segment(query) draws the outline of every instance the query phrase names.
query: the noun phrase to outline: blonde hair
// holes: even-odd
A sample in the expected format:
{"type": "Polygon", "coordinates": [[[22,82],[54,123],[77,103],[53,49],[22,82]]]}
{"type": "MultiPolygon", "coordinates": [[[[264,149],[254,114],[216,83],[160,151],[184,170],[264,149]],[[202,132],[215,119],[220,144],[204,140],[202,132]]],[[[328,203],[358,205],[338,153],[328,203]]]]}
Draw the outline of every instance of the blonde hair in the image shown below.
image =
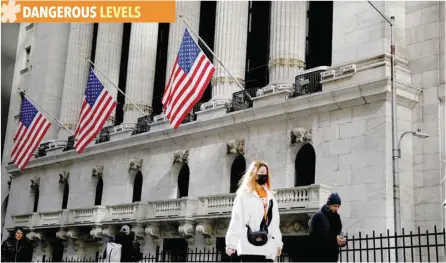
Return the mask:
{"type": "Polygon", "coordinates": [[[268,179],[266,184],[265,185],[271,192],[271,179],[270,170],[266,162],[260,161],[253,161],[249,166],[246,172],[243,176],[239,182],[239,187],[237,191],[237,195],[241,194],[247,191],[255,191],[257,182],[256,183],[256,178],[258,170],[262,167],[265,167],[267,170],[268,179]]]}

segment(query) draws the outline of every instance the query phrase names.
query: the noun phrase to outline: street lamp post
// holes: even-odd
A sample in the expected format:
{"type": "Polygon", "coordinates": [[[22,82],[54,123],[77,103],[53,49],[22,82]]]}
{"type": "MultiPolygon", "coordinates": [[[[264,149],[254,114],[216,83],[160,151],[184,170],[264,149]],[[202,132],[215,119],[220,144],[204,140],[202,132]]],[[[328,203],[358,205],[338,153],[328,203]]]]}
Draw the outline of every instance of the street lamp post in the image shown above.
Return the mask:
{"type": "Polygon", "coordinates": [[[393,184],[393,194],[394,216],[394,232],[399,233],[401,229],[400,207],[399,178],[399,172],[398,141],[397,118],[397,104],[396,97],[395,74],[395,42],[394,25],[395,19],[393,15],[390,20],[383,14],[369,1],[368,2],[385,20],[390,26],[391,42],[390,50],[391,52],[391,93],[392,99],[391,104],[392,126],[392,152],[393,184]]]}

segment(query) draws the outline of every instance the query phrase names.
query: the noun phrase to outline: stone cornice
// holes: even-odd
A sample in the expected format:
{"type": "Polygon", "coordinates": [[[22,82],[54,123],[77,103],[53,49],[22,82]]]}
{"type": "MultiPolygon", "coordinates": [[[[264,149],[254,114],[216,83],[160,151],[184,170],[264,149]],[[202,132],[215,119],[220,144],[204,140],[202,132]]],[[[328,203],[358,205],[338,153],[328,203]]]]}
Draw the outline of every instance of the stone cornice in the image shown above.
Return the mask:
{"type": "MultiPolygon", "coordinates": [[[[256,123],[260,120],[265,121],[286,119],[289,115],[304,114],[311,112],[323,110],[332,110],[364,104],[382,100],[391,100],[390,78],[382,78],[359,84],[331,90],[311,94],[294,98],[281,103],[258,108],[251,108],[241,111],[230,113],[220,117],[204,121],[196,121],[184,124],[175,130],[172,128],[165,130],[138,134],[122,140],[105,142],[86,148],[83,154],[77,154],[74,150],[55,155],[38,158],[30,161],[27,168],[23,172],[34,170],[45,166],[54,165],[64,165],[75,160],[79,160],[83,158],[91,158],[96,155],[113,152],[126,150],[132,148],[142,149],[155,147],[169,141],[177,144],[190,139],[200,138],[203,136],[208,136],[219,130],[223,129],[227,131],[235,130],[256,123]]],[[[396,81],[398,98],[398,102],[408,107],[417,102],[421,90],[413,86],[396,81]]],[[[19,171],[15,165],[9,165],[5,168],[10,174],[19,171]]]]}

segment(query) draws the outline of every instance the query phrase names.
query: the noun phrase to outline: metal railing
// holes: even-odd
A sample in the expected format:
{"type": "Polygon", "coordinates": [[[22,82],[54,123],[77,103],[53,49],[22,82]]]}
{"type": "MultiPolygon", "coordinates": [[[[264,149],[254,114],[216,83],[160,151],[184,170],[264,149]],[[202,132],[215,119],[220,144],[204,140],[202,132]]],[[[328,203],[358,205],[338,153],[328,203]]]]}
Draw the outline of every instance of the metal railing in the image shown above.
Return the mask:
{"type": "Polygon", "coordinates": [[[374,230],[371,235],[359,233],[358,235],[348,236],[346,247],[341,248],[339,258],[341,262],[389,262],[393,261],[414,262],[445,262],[445,229],[439,232],[434,225],[434,232],[430,231],[421,232],[419,227],[416,232],[410,231],[407,233],[403,228],[401,234],[391,233],[388,231],[384,234],[375,234],[374,230]]]}
{"type": "Polygon", "coordinates": [[[320,66],[322,67],[317,67],[303,72],[295,77],[295,92],[289,97],[296,97],[322,91],[322,85],[320,82],[321,78],[320,73],[325,71],[329,68],[326,66],[320,66]]]}
{"type": "Polygon", "coordinates": [[[253,107],[253,103],[252,98],[256,97],[256,93],[259,88],[249,88],[251,89],[247,89],[233,93],[232,104],[229,110],[229,112],[233,112],[253,107]]]}

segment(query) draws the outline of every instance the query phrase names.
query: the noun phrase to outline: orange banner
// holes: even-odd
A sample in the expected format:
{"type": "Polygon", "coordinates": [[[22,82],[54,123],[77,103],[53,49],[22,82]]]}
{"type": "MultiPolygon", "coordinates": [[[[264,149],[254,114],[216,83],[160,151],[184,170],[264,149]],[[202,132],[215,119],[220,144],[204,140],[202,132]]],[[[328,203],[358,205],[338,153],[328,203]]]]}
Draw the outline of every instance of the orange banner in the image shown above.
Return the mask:
{"type": "Polygon", "coordinates": [[[3,23],[12,23],[51,22],[57,23],[72,22],[85,22],[89,23],[96,22],[106,22],[110,23],[119,22],[163,22],[161,23],[175,22],[176,16],[175,1],[127,1],[123,0],[119,1],[102,1],[97,1],[1,1],[1,19],[3,23]]]}

